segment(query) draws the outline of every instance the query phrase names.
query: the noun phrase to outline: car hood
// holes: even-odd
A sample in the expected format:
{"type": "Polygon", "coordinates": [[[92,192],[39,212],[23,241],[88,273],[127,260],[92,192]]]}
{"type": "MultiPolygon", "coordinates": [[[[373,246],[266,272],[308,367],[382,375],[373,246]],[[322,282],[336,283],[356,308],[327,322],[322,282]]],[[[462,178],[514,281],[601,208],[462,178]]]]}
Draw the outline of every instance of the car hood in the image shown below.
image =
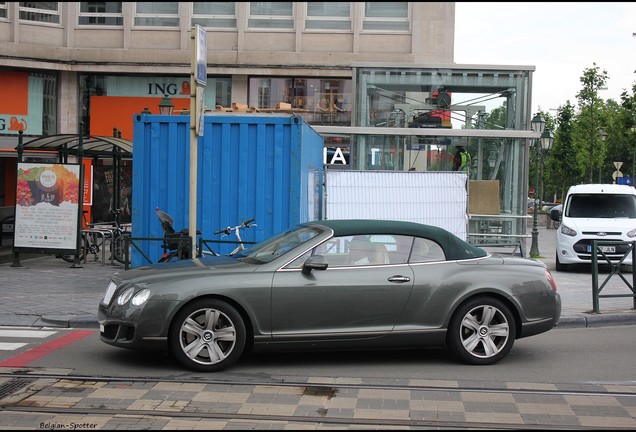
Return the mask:
{"type": "Polygon", "coordinates": [[[207,256],[199,259],[187,259],[169,262],[152,264],[145,266],[116,273],[113,278],[121,283],[127,281],[138,283],[151,283],[157,281],[163,282],[168,280],[177,279],[181,279],[188,277],[207,276],[211,273],[218,274],[227,274],[245,272],[253,272],[258,266],[244,263],[229,256],[207,256]]]}
{"type": "Polygon", "coordinates": [[[564,224],[569,227],[578,231],[613,232],[621,231],[622,232],[636,228],[636,219],[620,218],[569,218],[563,221],[564,224]]]}

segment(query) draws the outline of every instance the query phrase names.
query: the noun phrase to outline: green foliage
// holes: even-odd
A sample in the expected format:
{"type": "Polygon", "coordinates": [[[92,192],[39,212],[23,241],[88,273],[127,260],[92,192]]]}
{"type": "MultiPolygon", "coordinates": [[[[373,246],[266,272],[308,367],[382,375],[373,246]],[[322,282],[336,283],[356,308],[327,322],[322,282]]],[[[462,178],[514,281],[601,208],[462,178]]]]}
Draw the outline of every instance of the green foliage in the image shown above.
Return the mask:
{"type": "Polygon", "coordinates": [[[544,181],[545,196],[563,198],[569,186],[582,183],[614,183],[612,175],[616,169],[613,162],[623,162],[620,170],[622,174],[632,176],[635,171],[636,147],[636,132],[632,132],[631,128],[636,126],[636,83],[630,91],[626,90],[621,94],[621,100],[617,102],[611,99],[603,100],[601,91],[609,79],[608,73],[593,63],[593,67],[585,69],[580,79],[582,86],[577,95],[577,106],[573,105],[569,100],[559,108],[556,118],[544,115],[548,122],[547,127],[554,131],[555,140],[545,162],[544,181]],[[603,142],[602,135],[603,130],[607,135],[607,139],[603,142]]]}

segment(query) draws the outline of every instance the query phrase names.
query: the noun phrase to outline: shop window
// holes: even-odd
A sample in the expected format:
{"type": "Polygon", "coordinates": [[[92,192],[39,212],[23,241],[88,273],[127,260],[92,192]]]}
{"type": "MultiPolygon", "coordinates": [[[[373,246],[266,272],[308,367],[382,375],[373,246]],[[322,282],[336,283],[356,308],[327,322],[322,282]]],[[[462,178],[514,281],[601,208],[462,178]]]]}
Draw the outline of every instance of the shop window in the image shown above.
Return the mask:
{"type": "Polygon", "coordinates": [[[293,2],[250,2],[249,6],[248,21],[248,29],[289,30],[294,30],[293,2]]]}
{"type": "Polygon", "coordinates": [[[179,27],[179,2],[136,2],[135,19],[135,26],[166,27],[179,27]]]}
{"type": "Polygon", "coordinates": [[[279,103],[288,104],[293,112],[302,116],[307,123],[317,125],[351,125],[352,93],[352,79],[291,78],[270,78],[258,77],[249,79],[249,91],[248,100],[249,106],[261,109],[275,109],[279,103]]]}
{"type": "Polygon", "coordinates": [[[408,2],[365,2],[365,12],[363,22],[363,31],[409,31],[409,11],[408,2]]]}
{"type": "Polygon", "coordinates": [[[60,24],[59,2],[19,2],[19,16],[20,20],[60,24]]]}
{"type": "Polygon", "coordinates": [[[122,2],[80,2],[80,10],[78,20],[78,25],[94,25],[117,26],[123,26],[122,2]]]}
{"type": "Polygon", "coordinates": [[[192,26],[198,24],[205,28],[214,29],[236,29],[237,25],[236,8],[236,2],[193,2],[193,9],[192,26]]]}
{"type": "Polygon", "coordinates": [[[305,30],[344,30],[349,31],[352,29],[351,18],[351,2],[307,2],[307,10],[305,24],[305,30]]]}
{"type": "Polygon", "coordinates": [[[0,2],[0,19],[6,19],[7,17],[7,2],[0,2]]]}

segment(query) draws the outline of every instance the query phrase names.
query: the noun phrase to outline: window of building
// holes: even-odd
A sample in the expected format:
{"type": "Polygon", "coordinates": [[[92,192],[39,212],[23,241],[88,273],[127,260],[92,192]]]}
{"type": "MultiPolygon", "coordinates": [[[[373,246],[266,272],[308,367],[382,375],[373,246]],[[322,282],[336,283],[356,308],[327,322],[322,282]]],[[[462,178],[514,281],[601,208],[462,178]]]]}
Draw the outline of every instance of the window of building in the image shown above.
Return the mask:
{"type": "Polygon", "coordinates": [[[276,29],[285,30],[294,30],[293,2],[249,2],[248,25],[248,29],[267,29],[272,30],[276,29]]]}
{"type": "Polygon", "coordinates": [[[59,2],[19,2],[19,17],[21,20],[41,22],[60,24],[59,2]]]}
{"type": "Polygon", "coordinates": [[[80,2],[80,10],[78,20],[78,25],[96,25],[119,26],[123,26],[122,2],[80,2]]]}
{"type": "Polygon", "coordinates": [[[179,2],[137,2],[135,12],[135,26],[166,27],[179,27],[179,2]]]}
{"type": "MultiPolygon", "coordinates": [[[[159,104],[163,97],[170,98],[176,112],[183,109],[189,109],[190,103],[190,79],[188,75],[170,76],[142,75],[111,75],[81,74],[79,78],[79,102],[78,111],[84,124],[85,131],[93,135],[110,135],[115,127],[122,132],[122,136],[127,139],[132,139],[132,116],[147,109],[154,114],[159,114],[159,104]],[[106,116],[105,112],[111,113],[106,116]]],[[[230,106],[232,82],[230,77],[214,77],[208,76],[206,86],[204,90],[204,105],[212,108],[217,105],[230,106]]]]}
{"type": "Polygon", "coordinates": [[[305,30],[352,30],[351,17],[351,2],[307,2],[307,10],[305,24],[305,30]]]}
{"type": "Polygon", "coordinates": [[[363,22],[363,31],[409,31],[409,13],[408,2],[365,2],[365,10],[363,22]]]}
{"type": "Polygon", "coordinates": [[[0,2],[0,19],[6,19],[7,17],[7,2],[0,2]]]}
{"type": "Polygon", "coordinates": [[[279,104],[288,104],[290,109],[295,113],[302,116],[307,123],[317,125],[351,125],[352,89],[352,79],[343,79],[331,78],[327,79],[313,78],[302,78],[254,77],[249,79],[249,90],[248,105],[263,110],[275,110],[279,104]]]}
{"type": "Polygon", "coordinates": [[[198,24],[205,28],[228,29],[236,29],[237,25],[236,8],[236,2],[193,2],[193,9],[192,26],[198,24]]]}

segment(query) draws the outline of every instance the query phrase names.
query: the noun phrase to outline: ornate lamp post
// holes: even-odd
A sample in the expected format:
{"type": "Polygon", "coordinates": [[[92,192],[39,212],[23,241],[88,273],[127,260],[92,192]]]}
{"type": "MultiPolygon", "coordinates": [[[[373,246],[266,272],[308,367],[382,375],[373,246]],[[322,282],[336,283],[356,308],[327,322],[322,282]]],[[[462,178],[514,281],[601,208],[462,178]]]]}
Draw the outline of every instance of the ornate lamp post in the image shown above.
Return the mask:
{"type": "Polygon", "coordinates": [[[541,133],[541,137],[535,142],[536,149],[535,150],[536,175],[533,217],[532,241],[531,244],[530,257],[534,258],[540,255],[538,247],[538,202],[536,198],[539,193],[539,164],[544,157],[544,153],[548,152],[554,139],[552,134],[549,130],[545,129],[546,122],[539,113],[531,120],[531,126],[533,131],[541,133]]]}
{"type": "Polygon", "coordinates": [[[170,98],[165,97],[160,101],[159,106],[159,108],[160,114],[165,115],[171,115],[173,111],[174,107],[174,106],[170,98]]]}

